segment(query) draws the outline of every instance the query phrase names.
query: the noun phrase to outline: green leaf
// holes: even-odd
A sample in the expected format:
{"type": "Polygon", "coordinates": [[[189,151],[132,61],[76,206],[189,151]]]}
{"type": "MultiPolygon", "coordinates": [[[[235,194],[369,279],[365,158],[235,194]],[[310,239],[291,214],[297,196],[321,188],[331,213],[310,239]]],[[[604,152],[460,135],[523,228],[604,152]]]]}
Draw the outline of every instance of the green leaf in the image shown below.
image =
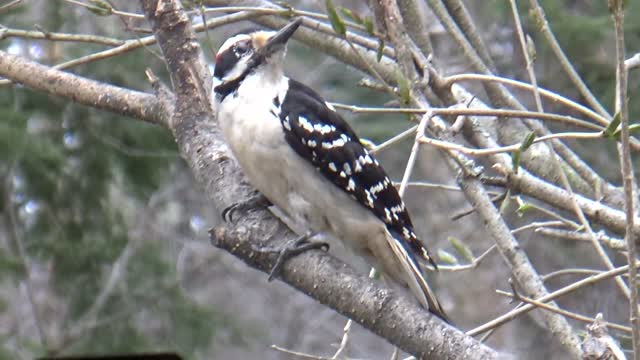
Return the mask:
{"type": "Polygon", "coordinates": [[[411,101],[411,97],[409,85],[408,81],[399,70],[396,70],[396,80],[398,88],[398,94],[400,102],[404,105],[409,105],[411,101]]]}
{"type": "Polygon", "coordinates": [[[355,13],[349,9],[342,7],[338,8],[342,14],[347,18],[359,24],[363,24],[363,19],[356,13],[355,13]]]}
{"type": "Polygon", "coordinates": [[[337,34],[343,37],[346,35],[346,27],[342,19],[337,12],[331,0],[326,0],[326,6],[329,19],[334,30],[337,34]]]}
{"type": "Polygon", "coordinates": [[[519,150],[517,150],[512,153],[512,165],[514,173],[517,174],[518,172],[519,167],[520,163],[520,159],[521,151],[519,150]]]}
{"type": "Polygon", "coordinates": [[[106,1],[100,0],[89,0],[89,2],[92,6],[91,7],[87,7],[88,10],[100,16],[107,16],[112,14],[113,10],[112,6],[108,3],[106,1]]]}
{"type": "MultiPolygon", "coordinates": [[[[640,124],[633,124],[629,125],[629,135],[632,136],[640,133],[640,124]]],[[[621,135],[621,128],[618,128],[614,133],[612,136],[615,140],[620,141],[621,135]]]]}
{"type": "Polygon", "coordinates": [[[521,144],[520,148],[520,152],[525,152],[533,144],[536,137],[535,132],[531,131],[533,132],[528,133],[527,135],[521,144]]]}
{"type": "Polygon", "coordinates": [[[475,258],[472,252],[468,247],[468,246],[458,239],[454,237],[448,237],[448,241],[453,247],[456,251],[459,254],[467,261],[472,264],[474,260],[475,260],[475,258]]]}
{"type": "Polygon", "coordinates": [[[455,265],[459,264],[458,261],[455,256],[448,252],[442,249],[438,249],[438,257],[441,262],[453,265],[455,265]]]}
{"type": "Polygon", "coordinates": [[[372,20],[370,19],[372,18],[365,18],[363,22],[363,26],[364,25],[366,30],[370,35],[374,35],[374,25],[372,20]]]}
{"type": "Polygon", "coordinates": [[[384,49],[385,45],[384,40],[380,39],[379,38],[377,52],[376,56],[377,62],[380,62],[384,53],[384,49]]]}
{"type": "Polygon", "coordinates": [[[607,138],[614,138],[614,135],[621,121],[621,117],[620,112],[616,113],[611,121],[606,127],[603,131],[603,136],[607,138]]]}
{"type": "Polygon", "coordinates": [[[528,203],[522,203],[518,208],[516,211],[517,211],[518,216],[522,217],[526,212],[534,208],[533,205],[532,205],[528,203]]]}

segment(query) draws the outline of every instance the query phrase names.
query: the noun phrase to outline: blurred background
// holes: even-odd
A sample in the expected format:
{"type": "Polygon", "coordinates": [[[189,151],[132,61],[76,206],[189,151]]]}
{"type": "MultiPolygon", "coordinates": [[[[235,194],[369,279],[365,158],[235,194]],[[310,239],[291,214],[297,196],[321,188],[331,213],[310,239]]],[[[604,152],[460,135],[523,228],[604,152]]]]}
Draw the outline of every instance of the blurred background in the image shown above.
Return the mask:
{"type": "MultiPolygon", "coordinates": [[[[277,281],[267,283],[265,274],[251,270],[240,261],[210,245],[206,231],[220,222],[219,209],[205,198],[177,151],[171,135],[162,128],[72,103],[10,84],[1,84],[0,95],[0,359],[29,359],[46,354],[97,354],[173,350],[190,359],[285,359],[289,356],[271,349],[270,344],[318,355],[331,355],[339,342],[346,319],[277,281]]],[[[577,69],[608,109],[612,108],[614,85],[614,48],[612,27],[605,1],[576,0],[570,1],[544,0],[543,5],[557,37],[577,69]]],[[[471,329],[514,307],[508,300],[495,294],[495,288],[508,290],[509,271],[495,251],[475,270],[431,275],[446,311],[461,329],[471,329]]],[[[118,16],[102,16],[68,0],[27,0],[0,15],[0,25],[5,28],[98,35],[119,39],[135,39],[150,35],[145,21],[126,21],[118,16]]],[[[474,214],[452,221],[452,217],[471,208],[459,191],[411,187],[405,195],[419,234],[433,250],[454,253],[448,238],[458,238],[478,256],[493,244],[474,214]]],[[[383,94],[357,86],[362,74],[313,49],[293,42],[288,52],[289,75],[315,88],[331,102],[379,107],[393,99],[383,94]]],[[[502,0],[466,1],[502,76],[528,81],[507,2],[502,0]]],[[[159,48],[150,46],[114,57],[71,68],[72,73],[127,88],[151,92],[143,71],[149,67],[169,84],[159,48]]],[[[563,358],[550,335],[539,327],[534,313],[502,326],[487,339],[489,345],[523,359],[563,358]]],[[[568,267],[600,268],[590,246],[522,233],[518,236],[540,274],[568,267]]],[[[4,35],[0,26],[0,50],[52,65],[100,51],[108,47],[88,43],[44,41],[4,35]]],[[[628,310],[613,282],[604,282],[560,301],[560,305],[590,316],[602,311],[607,320],[624,323],[628,310]]],[[[580,101],[576,91],[558,67],[523,6],[521,16],[537,47],[536,69],[540,85],[580,101]]],[[[343,114],[362,136],[379,143],[412,126],[405,115],[372,116],[343,114]]],[[[469,67],[444,30],[425,7],[421,15],[433,19],[429,28],[435,47],[434,62],[446,74],[469,72],[469,67]]],[[[605,177],[619,184],[617,157],[612,142],[570,144],[605,177]]],[[[412,180],[455,186],[455,177],[434,149],[423,146],[412,180]]],[[[352,358],[389,359],[394,347],[355,325],[346,354],[352,358]]],[[[401,179],[411,146],[410,140],[377,155],[394,180],[401,179]]],[[[247,22],[227,25],[198,36],[209,60],[227,36],[255,25],[247,22]]],[[[628,51],[640,52],[640,1],[628,1],[626,25],[628,51]]],[[[326,13],[324,2],[299,0],[288,2],[298,9],[326,13]]],[[[333,1],[363,16],[371,16],[365,1],[333,1]]],[[[111,0],[117,10],[139,13],[138,1],[111,0]]],[[[540,213],[510,218],[514,227],[544,218],[540,213]]],[[[638,98],[640,70],[630,76],[630,99],[638,98]]],[[[630,101],[632,122],[640,115],[640,101],[630,101]]],[[[548,284],[552,290],[576,278],[562,278],[548,284]]]]}

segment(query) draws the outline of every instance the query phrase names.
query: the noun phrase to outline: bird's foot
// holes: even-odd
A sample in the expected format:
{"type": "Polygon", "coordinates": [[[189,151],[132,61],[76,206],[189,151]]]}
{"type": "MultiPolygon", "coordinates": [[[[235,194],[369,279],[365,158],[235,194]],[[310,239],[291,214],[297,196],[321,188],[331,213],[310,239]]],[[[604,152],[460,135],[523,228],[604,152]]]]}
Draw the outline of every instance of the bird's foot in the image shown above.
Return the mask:
{"type": "Polygon", "coordinates": [[[268,281],[271,281],[280,274],[285,261],[306,251],[314,249],[320,249],[326,251],[330,248],[328,242],[318,241],[311,241],[310,239],[317,234],[310,232],[308,232],[303,235],[290,241],[281,248],[273,249],[262,249],[262,251],[278,253],[278,257],[269,274],[268,281]]]}
{"type": "Polygon", "coordinates": [[[232,222],[234,213],[241,211],[247,211],[251,209],[258,208],[266,207],[271,205],[271,202],[261,193],[257,192],[253,194],[248,198],[240,202],[231,205],[224,209],[221,214],[225,222],[232,222]]]}

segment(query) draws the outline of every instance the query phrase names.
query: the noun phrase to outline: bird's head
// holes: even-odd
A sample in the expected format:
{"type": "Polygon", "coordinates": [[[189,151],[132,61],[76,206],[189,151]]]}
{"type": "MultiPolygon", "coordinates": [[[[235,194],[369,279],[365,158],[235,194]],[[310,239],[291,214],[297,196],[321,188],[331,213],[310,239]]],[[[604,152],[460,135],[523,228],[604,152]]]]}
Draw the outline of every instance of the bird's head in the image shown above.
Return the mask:
{"type": "Polygon", "coordinates": [[[231,86],[241,82],[245,77],[254,72],[266,69],[275,74],[281,74],[284,57],[287,43],[302,22],[300,17],[276,32],[270,31],[258,31],[247,34],[238,34],[226,40],[217,52],[214,74],[214,82],[217,83],[216,92],[220,92],[218,87],[231,86]]]}

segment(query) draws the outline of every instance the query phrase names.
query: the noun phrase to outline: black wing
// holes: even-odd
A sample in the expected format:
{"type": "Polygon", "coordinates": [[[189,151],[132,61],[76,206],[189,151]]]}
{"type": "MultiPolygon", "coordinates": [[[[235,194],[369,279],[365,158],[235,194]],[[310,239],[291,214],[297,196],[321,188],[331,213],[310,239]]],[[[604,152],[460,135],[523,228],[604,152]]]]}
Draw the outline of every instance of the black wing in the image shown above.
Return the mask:
{"type": "Polygon", "coordinates": [[[370,152],[361,144],[360,139],[339,114],[327,106],[326,102],[315,92],[303,84],[289,79],[289,89],[281,105],[279,99],[274,99],[274,105],[280,108],[280,118],[287,142],[298,154],[313,164],[326,178],[349,194],[361,204],[370,210],[385,223],[390,232],[400,234],[414,252],[435,265],[426,249],[414,233],[412,223],[403,201],[382,167],[370,152]]]}

